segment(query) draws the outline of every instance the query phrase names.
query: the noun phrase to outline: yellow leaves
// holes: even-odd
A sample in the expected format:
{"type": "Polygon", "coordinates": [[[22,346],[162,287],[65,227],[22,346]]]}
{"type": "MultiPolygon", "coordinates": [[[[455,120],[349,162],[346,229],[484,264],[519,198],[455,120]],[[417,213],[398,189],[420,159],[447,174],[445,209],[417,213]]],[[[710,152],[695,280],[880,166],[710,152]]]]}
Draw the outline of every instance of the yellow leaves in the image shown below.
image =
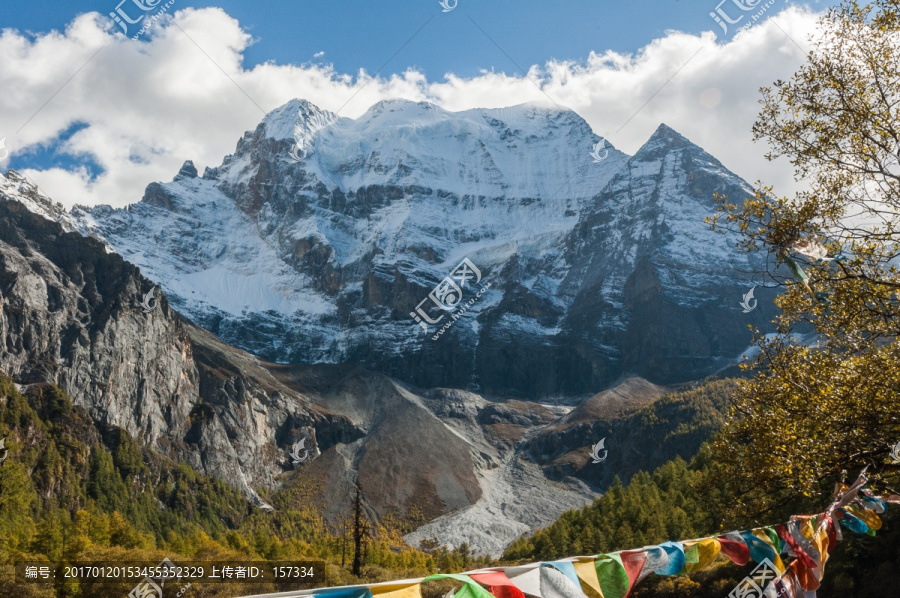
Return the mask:
{"type": "Polygon", "coordinates": [[[827,237],[829,255],[844,254],[843,262],[804,265],[813,291],[826,294],[829,302],[813,301],[803,286],[791,283],[775,303],[782,311],[775,321],[780,330],[790,333],[801,323],[818,334],[818,348],[799,347],[783,340],[757,341],[762,351],[747,366],[755,377],[741,386],[724,429],[715,445],[724,474],[748,492],[748,504],[765,503],[767,488],[803,488],[803,496],[814,496],[830,483],[835,472],[862,464],[865,452],[892,445],[900,438],[900,422],[891,423],[888,414],[900,412],[900,295],[900,274],[892,261],[900,239],[900,188],[887,164],[895,164],[896,132],[890,124],[900,120],[894,101],[900,94],[900,48],[891,39],[900,28],[900,13],[884,13],[882,4],[861,7],[853,3],[850,8],[827,15],[807,64],[788,81],[778,81],[762,91],[762,110],[753,128],[754,137],[770,142],[773,157],[786,155],[796,167],[796,174],[809,182],[809,190],[791,198],[777,196],[771,187],[761,187],[738,208],[716,197],[722,219],[742,232],[741,250],[761,248],[775,254],[799,234],[827,237]],[[847,215],[878,223],[864,226],[848,225],[847,215]]]}

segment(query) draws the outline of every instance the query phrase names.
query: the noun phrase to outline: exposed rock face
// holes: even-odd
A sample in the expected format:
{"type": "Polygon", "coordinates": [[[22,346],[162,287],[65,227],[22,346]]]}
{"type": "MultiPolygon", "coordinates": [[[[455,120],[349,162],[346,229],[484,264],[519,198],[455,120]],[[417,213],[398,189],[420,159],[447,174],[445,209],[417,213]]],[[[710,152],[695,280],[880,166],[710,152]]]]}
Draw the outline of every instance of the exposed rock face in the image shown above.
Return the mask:
{"type": "Polygon", "coordinates": [[[606,487],[616,474],[623,476],[624,472],[622,465],[634,460],[635,455],[653,443],[648,439],[630,439],[624,443],[618,433],[629,415],[659,399],[667,390],[639,378],[630,378],[612,389],[596,394],[551,425],[537,431],[521,448],[533,460],[544,467],[544,472],[552,478],[563,479],[572,475],[596,486],[606,487]],[[592,462],[590,448],[602,439],[606,439],[605,448],[610,453],[599,453],[606,467],[598,467],[592,462]],[[610,458],[614,460],[609,464],[605,464],[610,458]]]}
{"type": "Polygon", "coordinates": [[[154,450],[236,485],[258,507],[269,508],[254,488],[279,488],[280,474],[312,476],[320,483],[328,517],[347,512],[355,479],[360,481],[372,516],[416,516],[426,521],[456,512],[491,508],[496,494],[490,483],[499,475],[519,489],[544,498],[518,505],[512,498],[490,537],[479,527],[458,531],[453,541],[468,541],[477,551],[497,553],[521,533],[551,522],[564,510],[582,505],[596,494],[579,481],[550,482],[535,464],[518,456],[518,442],[530,432],[556,420],[566,410],[522,401],[491,402],[474,393],[449,389],[421,391],[360,367],[327,365],[283,366],[263,362],[182,319],[158,291],[153,301],[146,298],[153,287],[133,265],[106,251],[101,242],[72,233],[26,209],[21,203],[0,199],[0,332],[5,340],[0,350],[0,369],[18,383],[53,382],[65,390],[99,425],[121,427],[154,450]],[[293,464],[289,448],[303,437],[310,456],[300,465],[293,464]]]}
{"type": "Polygon", "coordinates": [[[65,231],[73,231],[77,225],[73,218],[68,214],[62,204],[53,202],[49,197],[45,195],[30,181],[24,176],[10,169],[5,176],[0,173],[0,197],[13,197],[28,208],[32,212],[50,220],[58,222],[65,231]]]}
{"type": "Polygon", "coordinates": [[[144,314],[140,308],[142,296],[152,289],[152,284],[141,277],[137,269],[117,255],[107,254],[100,242],[63,231],[59,225],[37,217],[17,202],[0,202],[0,274],[3,311],[0,326],[5,342],[0,352],[4,369],[20,383],[51,381],[66,389],[77,403],[84,405],[93,418],[125,428],[134,436],[154,445],[178,445],[178,440],[168,432],[183,428],[199,393],[197,372],[193,363],[191,343],[163,297],[154,313],[144,314]]]}
{"type": "Polygon", "coordinates": [[[0,180],[0,196],[24,202],[0,201],[0,369],[20,383],[50,381],[59,385],[98,422],[123,428],[150,447],[238,486],[257,506],[268,507],[253,488],[277,488],[283,474],[316,478],[330,517],[345,511],[358,479],[372,516],[417,514],[429,523],[407,537],[412,543],[438,536],[451,545],[467,541],[478,551],[497,554],[514,538],[590,501],[616,474],[628,477],[635,462],[649,468],[672,455],[643,453],[648,443],[628,415],[662,396],[664,383],[692,379],[729,363],[748,345],[747,323],[760,326],[772,316],[762,295],[757,311],[741,315],[737,302],[747,287],[736,281],[736,270],[752,271],[753,259],[730,254],[732,238],[712,234],[703,223],[717,191],[739,198],[747,186],[706,153],[664,125],[633,158],[611,148],[607,160],[593,165],[589,152],[596,139],[585,122],[572,113],[525,107],[450,114],[426,103],[382,102],[357,121],[337,118],[304,102],[293,102],[267,116],[218,167],[199,175],[187,161],[171,183],[151,183],[141,201],[121,211],[103,207],[66,213],[12,171],[0,180]],[[409,316],[465,258],[477,269],[458,279],[467,312],[425,311],[440,323],[423,328],[409,316]],[[603,437],[609,438],[610,459],[599,468],[590,463],[589,447],[603,437]],[[592,397],[573,408],[522,400],[561,395],[592,397]],[[293,465],[289,449],[304,438],[310,459],[293,465]],[[110,248],[132,260],[162,286],[163,292],[110,248]],[[629,378],[614,389],[591,395],[633,372],[652,380],[629,378]]]}
{"type": "Polygon", "coordinates": [[[688,462],[698,451],[702,443],[708,441],[724,424],[730,396],[737,389],[735,380],[710,380],[701,384],[695,383],[677,392],[654,385],[640,378],[630,378],[613,388],[595,395],[563,417],[530,435],[519,447],[522,453],[541,466],[543,473],[552,479],[569,480],[574,477],[596,488],[607,488],[617,475],[623,482],[639,471],[651,471],[658,466],[679,456],[688,462]],[[598,462],[592,458],[592,447],[604,439],[604,448],[597,450],[598,462]]]}
{"type": "Polygon", "coordinates": [[[575,113],[529,106],[450,113],[428,103],[380,102],[357,120],[341,118],[297,99],[276,110],[238,142],[235,153],[200,177],[188,162],[171,183],[151,183],[142,201],[120,210],[101,207],[71,213],[80,229],[103,239],[162,285],[176,308],[228,342],[268,360],[284,363],[356,363],[423,388],[452,387],[523,398],[591,394],[634,372],[661,384],[700,378],[732,361],[749,343],[748,323],[764,327],[773,313],[768,297],[761,296],[759,310],[743,315],[737,304],[750,285],[746,278],[761,265],[733,249],[734,237],[712,233],[702,220],[714,212],[714,192],[739,201],[750,188],[708,154],[664,124],[632,158],[610,147],[607,159],[595,164],[589,152],[598,139],[575,113]],[[466,304],[490,284],[444,334],[435,332],[458,314],[435,308],[428,294],[463,261],[466,257],[481,273],[460,290],[466,304]],[[411,316],[419,305],[433,323],[422,328],[411,316]]]}
{"type": "Polygon", "coordinates": [[[98,241],[63,231],[60,225],[37,216],[16,201],[0,201],[0,331],[5,341],[0,350],[0,369],[20,383],[51,381],[61,387],[99,423],[121,427],[156,450],[237,485],[257,504],[263,504],[252,488],[274,485],[274,476],[286,469],[286,450],[306,430],[319,450],[363,435],[348,420],[313,405],[308,399],[283,386],[253,357],[232,348],[182,320],[160,294],[154,309],[146,314],[141,304],[154,286],[120,256],[108,253],[98,241]]]}

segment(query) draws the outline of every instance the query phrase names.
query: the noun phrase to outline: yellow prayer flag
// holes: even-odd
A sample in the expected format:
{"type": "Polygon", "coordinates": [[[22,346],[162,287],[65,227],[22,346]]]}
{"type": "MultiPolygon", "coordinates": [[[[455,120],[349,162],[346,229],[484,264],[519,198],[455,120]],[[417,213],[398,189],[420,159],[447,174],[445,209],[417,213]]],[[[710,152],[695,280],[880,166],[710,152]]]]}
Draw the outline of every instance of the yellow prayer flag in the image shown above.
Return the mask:
{"type": "Polygon", "coordinates": [[[720,542],[714,538],[707,538],[698,541],[692,548],[697,554],[697,561],[685,566],[686,571],[690,573],[704,568],[710,565],[716,559],[720,552],[721,548],[720,542]]]}
{"type": "Polygon", "coordinates": [[[584,558],[573,562],[576,573],[581,583],[582,589],[589,598],[604,598],[602,590],[600,586],[593,558],[584,558]]]}
{"type": "Polygon", "coordinates": [[[864,522],[871,529],[876,530],[881,529],[882,525],[881,518],[873,511],[847,506],[846,510],[864,522]]]}
{"type": "Polygon", "coordinates": [[[407,583],[405,584],[389,584],[373,586],[369,588],[372,595],[381,598],[422,598],[420,583],[411,584],[407,583]]]}

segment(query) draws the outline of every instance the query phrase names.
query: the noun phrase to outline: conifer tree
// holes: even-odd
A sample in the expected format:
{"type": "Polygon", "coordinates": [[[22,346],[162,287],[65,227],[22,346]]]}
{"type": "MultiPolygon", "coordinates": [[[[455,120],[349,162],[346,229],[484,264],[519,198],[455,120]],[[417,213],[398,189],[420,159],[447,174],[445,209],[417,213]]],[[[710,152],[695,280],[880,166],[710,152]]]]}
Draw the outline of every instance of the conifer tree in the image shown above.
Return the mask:
{"type": "Polygon", "coordinates": [[[368,532],[368,525],[362,507],[362,490],[358,481],[355,486],[353,530],[354,556],[352,566],[352,573],[360,578],[363,563],[366,544],[366,539],[368,532]]]}

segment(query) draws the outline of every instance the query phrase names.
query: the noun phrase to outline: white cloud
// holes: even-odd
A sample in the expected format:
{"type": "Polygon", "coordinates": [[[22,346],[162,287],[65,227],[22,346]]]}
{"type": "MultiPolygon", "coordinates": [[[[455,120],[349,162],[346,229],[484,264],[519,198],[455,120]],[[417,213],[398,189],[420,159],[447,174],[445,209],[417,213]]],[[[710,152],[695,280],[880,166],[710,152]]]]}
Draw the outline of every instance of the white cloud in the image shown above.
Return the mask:
{"type": "Polygon", "coordinates": [[[817,17],[808,11],[791,7],[777,15],[778,26],[764,21],[725,44],[716,44],[712,32],[698,36],[672,31],[635,54],[593,53],[582,63],[554,61],[530,67],[529,78],[486,71],[471,79],[449,75],[440,81],[430,81],[413,68],[398,76],[372,78],[368,73],[336,73],[330,65],[288,65],[262,64],[248,70],[242,68],[243,53],[252,40],[237,21],[218,8],[181,10],[157,24],[149,41],[134,41],[106,31],[107,20],[96,13],[78,16],[64,31],[31,37],[7,28],[0,36],[0,131],[12,153],[24,153],[42,146],[59,144],[59,134],[75,123],[87,124],[60,146],[65,152],[90,156],[105,172],[92,181],[85,169],[24,170],[50,196],[66,205],[104,203],[119,206],[139,200],[148,182],[171,179],[185,159],[192,159],[199,168],[218,165],[244,131],[254,129],[266,112],[298,96],[322,107],[355,118],[380,99],[397,97],[432,101],[450,110],[505,106],[531,101],[554,101],[581,114],[596,132],[627,153],[633,153],[663,121],[719,158],[726,166],[750,181],[762,179],[784,194],[796,188],[788,163],[770,164],[762,156],[768,148],[752,142],[750,128],[758,113],[758,88],[780,78],[785,79],[801,65],[806,54],[790,38],[806,48],[817,17]]]}

